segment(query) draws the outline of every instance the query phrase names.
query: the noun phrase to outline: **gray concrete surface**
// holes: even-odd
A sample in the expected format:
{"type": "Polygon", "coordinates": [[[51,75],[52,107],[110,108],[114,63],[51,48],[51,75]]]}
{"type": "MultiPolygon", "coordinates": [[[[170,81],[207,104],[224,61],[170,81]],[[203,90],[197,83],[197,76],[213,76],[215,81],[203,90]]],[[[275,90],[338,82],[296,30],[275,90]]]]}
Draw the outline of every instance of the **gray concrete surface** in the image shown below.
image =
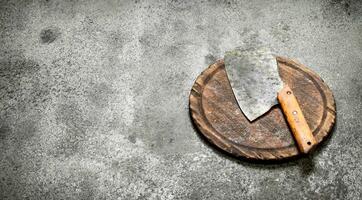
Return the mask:
{"type": "Polygon", "coordinates": [[[319,0],[225,1],[208,0],[190,1],[169,0],[165,1],[0,1],[0,199],[361,199],[362,172],[362,126],[362,1],[319,0]],[[283,163],[264,164],[239,161],[215,150],[199,136],[192,126],[188,112],[188,96],[193,82],[199,73],[215,60],[222,57],[224,51],[238,46],[254,44],[259,42],[267,43],[281,55],[297,58],[322,76],[333,91],[336,99],[338,121],[332,136],[318,151],[311,156],[283,163]]]}

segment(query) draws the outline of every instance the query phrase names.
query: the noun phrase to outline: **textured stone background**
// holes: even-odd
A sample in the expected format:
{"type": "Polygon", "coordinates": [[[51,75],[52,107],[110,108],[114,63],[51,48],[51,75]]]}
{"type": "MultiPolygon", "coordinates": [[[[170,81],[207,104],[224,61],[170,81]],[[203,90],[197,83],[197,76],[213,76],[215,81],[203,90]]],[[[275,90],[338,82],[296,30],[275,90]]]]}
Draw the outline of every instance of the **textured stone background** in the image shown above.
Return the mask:
{"type": "Polygon", "coordinates": [[[210,0],[188,1],[169,0],[165,1],[58,1],[47,0],[43,1],[1,1],[0,6],[0,199],[221,199],[362,199],[362,146],[362,1],[319,0],[225,1],[210,0]],[[335,94],[338,120],[333,136],[312,156],[279,164],[259,164],[236,160],[215,150],[199,136],[192,126],[188,112],[188,96],[193,82],[199,73],[217,59],[222,57],[224,51],[239,46],[252,44],[257,42],[269,43],[281,55],[297,58],[322,76],[335,94]]]}

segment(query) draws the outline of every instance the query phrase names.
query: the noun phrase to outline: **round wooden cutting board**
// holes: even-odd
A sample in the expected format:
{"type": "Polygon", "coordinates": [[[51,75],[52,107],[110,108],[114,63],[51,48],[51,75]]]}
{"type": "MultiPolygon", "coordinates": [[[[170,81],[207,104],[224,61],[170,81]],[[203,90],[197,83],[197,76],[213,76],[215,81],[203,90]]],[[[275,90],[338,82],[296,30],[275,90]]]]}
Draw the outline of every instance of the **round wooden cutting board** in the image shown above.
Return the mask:
{"type": "MultiPolygon", "coordinates": [[[[226,74],[223,60],[220,60],[211,65],[199,75],[192,88],[190,96],[190,110],[193,121],[201,133],[212,143],[221,149],[237,157],[245,157],[250,159],[271,160],[281,159],[296,156],[300,154],[295,143],[279,105],[275,106],[268,112],[250,124],[238,106],[226,74]]],[[[318,143],[324,140],[329,133],[335,123],[336,111],[335,104],[332,92],[320,77],[315,73],[297,61],[281,57],[277,57],[277,61],[279,65],[279,72],[282,80],[290,86],[296,96],[307,121],[318,143]]]]}

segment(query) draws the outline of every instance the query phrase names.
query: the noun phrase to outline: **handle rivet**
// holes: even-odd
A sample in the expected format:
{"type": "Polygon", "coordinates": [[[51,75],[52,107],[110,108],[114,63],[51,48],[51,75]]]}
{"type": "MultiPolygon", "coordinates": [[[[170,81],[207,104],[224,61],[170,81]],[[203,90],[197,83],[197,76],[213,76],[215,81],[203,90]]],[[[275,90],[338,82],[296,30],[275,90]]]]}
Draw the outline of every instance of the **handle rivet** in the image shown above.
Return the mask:
{"type": "Polygon", "coordinates": [[[289,95],[291,94],[291,91],[289,91],[285,92],[289,95]]]}
{"type": "Polygon", "coordinates": [[[293,111],[292,114],[295,115],[297,114],[297,111],[293,111]]]}

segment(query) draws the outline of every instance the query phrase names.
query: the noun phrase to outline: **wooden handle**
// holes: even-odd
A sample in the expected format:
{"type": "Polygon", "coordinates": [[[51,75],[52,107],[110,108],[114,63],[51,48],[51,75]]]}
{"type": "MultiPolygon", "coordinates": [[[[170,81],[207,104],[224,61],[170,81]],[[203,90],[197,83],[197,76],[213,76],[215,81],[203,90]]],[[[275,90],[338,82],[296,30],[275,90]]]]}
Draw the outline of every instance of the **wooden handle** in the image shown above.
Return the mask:
{"type": "Polygon", "coordinates": [[[287,121],[291,129],[300,151],[303,153],[307,153],[313,149],[316,145],[316,141],[307,123],[301,110],[297,100],[292,91],[288,85],[284,85],[284,87],[278,94],[278,100],[282,108],[282,110],[287,119],[287,121]]]}

